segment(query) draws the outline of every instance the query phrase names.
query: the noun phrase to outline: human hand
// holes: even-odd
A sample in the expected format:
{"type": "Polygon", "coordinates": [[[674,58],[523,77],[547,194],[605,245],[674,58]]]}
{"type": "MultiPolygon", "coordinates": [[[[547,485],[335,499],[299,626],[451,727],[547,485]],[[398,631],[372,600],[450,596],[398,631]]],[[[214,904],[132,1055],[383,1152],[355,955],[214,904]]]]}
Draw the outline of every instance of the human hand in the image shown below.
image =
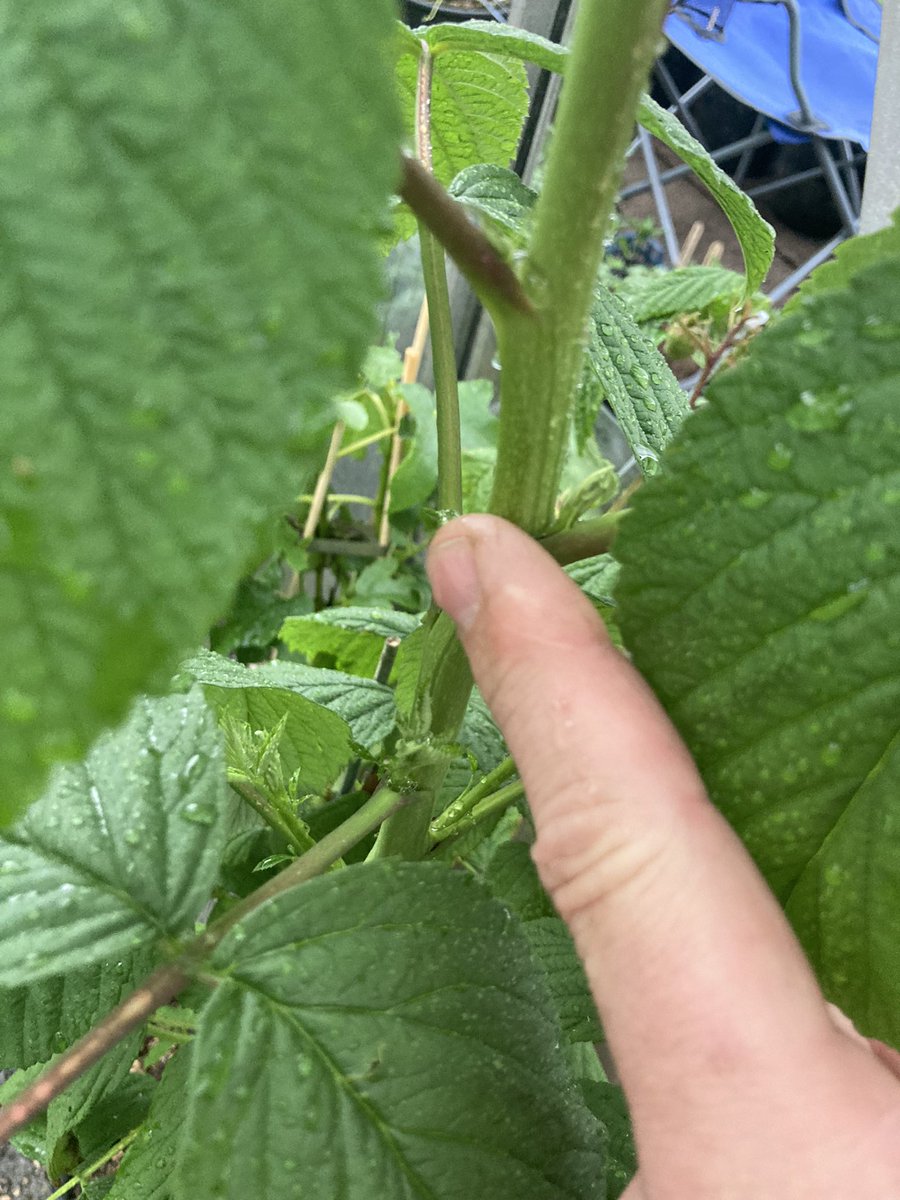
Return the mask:
{"type": "Polygon", "coordinates": [[[900,1197],[900,1053],[861,1037],[825,1000],[784,916],[736,835],[708,801],[693,761],[647,686],[611,642],[590,604],[538,544],[501,519],[478,515],[450,522],[434,539],[427,564],[436,600],[455,621],[478,683],[520,768],[537,831],[534,858],[544,884],[571,929],[595,998],[631,1110],[640,1169],[622,1200],[895,1200],[900,1197]]]}

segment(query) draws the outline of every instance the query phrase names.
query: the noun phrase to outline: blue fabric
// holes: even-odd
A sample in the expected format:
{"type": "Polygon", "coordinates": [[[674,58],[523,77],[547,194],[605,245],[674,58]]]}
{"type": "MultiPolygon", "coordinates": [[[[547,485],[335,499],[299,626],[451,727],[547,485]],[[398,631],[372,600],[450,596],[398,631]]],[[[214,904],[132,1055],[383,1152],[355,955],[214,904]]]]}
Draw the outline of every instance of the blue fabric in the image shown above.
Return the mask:
{"type": "MultiPolygon", "coordinates": [[[[799,125],[798,102],[792,86],[789,67],[790,35],[788,13],[782,4],[738,0],[728,15],[721,41],[697,34],[687,16],[671,15],[665,23],[665,34],[676,47],[738,100],[793,130],[799,125]]],[[[800,15],[801,77],[814,116],[821,125],[816,131],[822,137],[848,139],[868,149],[878,55],[878,45],[847,20],[840,0],[799,0],[800,15]]],[[[876,0],[851,0],[854,17],[876,34],[880,31],[881,8],[876,0]]]]}

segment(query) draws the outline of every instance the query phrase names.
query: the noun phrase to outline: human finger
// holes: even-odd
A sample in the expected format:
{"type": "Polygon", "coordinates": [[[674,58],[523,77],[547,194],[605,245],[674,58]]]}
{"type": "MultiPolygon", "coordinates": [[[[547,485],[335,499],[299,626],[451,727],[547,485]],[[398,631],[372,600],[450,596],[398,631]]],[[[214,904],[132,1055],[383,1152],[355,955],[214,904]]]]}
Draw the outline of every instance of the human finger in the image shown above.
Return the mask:
{"type": "Polygon", "coordinates": [[[733,831],[707,800],[694,764],[648,687],[610,642],[591,605],[536,542],[499,518],[471,515],[444,526],[433,542],[428,568],[437,601],[455,621],[478,683],[502,729],[524,780],[537,831],[534,857],[543,880],[575,937],[636,1119],[671,1121],[673,1083],[682,1097],[692,1088],[708,1105],[717,1090],[736,1088],[743,1073],[757,1080],[769,1069],[789,1078],[792,1061],[800,1073],[821,1056],[822,1046],[836,1037],[814,978],[783,915],[733,831]]]}

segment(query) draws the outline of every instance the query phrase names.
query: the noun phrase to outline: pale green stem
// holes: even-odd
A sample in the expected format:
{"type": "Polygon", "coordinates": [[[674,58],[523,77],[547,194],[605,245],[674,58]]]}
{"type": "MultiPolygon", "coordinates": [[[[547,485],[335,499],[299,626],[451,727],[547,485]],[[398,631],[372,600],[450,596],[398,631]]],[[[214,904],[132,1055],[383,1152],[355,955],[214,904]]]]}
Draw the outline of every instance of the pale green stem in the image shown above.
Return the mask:
{"type": "Polygon", "coordinates": [[[513,759],[508,757],[484,777],[455,800],[431,823],[429,832],[433,841],[441,841],[445,835],[444,830],[454,826],[483,799],[509,780],[517,772],[513,759]]]}
{"type": "Polygon", "coordinates": [[[420,250],[426,295],[428,302],[437,421],[438,473],[438,508],[458,513],[462,511],[461,455],[458,384],[451,308],[444,251],[432,233],[420,221],[419,226],[420,250]]]}
{"type": "Polygon", "coordinates": [[[520,780],[516,780],[483,800],[454,823],[444,827],[434,841],[441,843],[468,831],[491,816],[504,811],[525,795],[524,785],[520,780]]]}
{"type": "Polygon", "coordinates": [[[255,788],[248,779],[229,775],[228,781],[233,790],[268,824],[286,840],[288,847],[298,854],[302,853],[311,847],[312,840],[307,828],[294,814],[277,805],[255,788]]]}
{"type": "Polygon", "coordinates": [[[508,312],[497,321],[501,365],[501,414],[497,470],[490,508],[538,536],[549,532],[566,447],[574,398],[582,368],[588,316],[603,249],[603,238],[618,185],[624,153],[633,126],[638,100],[654,56],[668,0],[581,0],[542,191],[535,210],[534,230],[521,278],[535,315],[508,312]]]}
{"type": "Polygon", "coordinates": [[[49,1196],[48,1200],[59,1200],[66,1195],[77,1185],[82,1187],[98,1171],[116,1156],[127,1148],[138,1136],[139,1128],[131,1131],[122,1138],[103,1155],[84,1169],[80,1170],[58,1189],[49,1196]]]}

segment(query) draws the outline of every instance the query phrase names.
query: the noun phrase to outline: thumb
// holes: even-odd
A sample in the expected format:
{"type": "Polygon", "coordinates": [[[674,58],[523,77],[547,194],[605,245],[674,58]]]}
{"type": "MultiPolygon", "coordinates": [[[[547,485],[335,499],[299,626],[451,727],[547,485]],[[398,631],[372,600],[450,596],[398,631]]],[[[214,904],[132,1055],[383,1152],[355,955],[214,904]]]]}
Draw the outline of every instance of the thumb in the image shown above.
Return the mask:
{"type": "Polygon", "coordinates": [[[816,983],[781,912],[736,836],[709,803],[692,760],[646,684],[610,642],[593,608],[547,554],[521,531],[497,517],[464,516],[442,528],[432,545],[427,566],[437,601],[456,622],[476,680],[505,735],[523,779],[537,832],[534,857],[544,883],[575,938],[638,1124],[671,1118],[672,1088],[688,1073],[709,1105],[711,1083],[736,1087],[735,1073],[784,1068],[793,1049],[807,1068],[811,1050],[832,1033],[816,983]]]}

